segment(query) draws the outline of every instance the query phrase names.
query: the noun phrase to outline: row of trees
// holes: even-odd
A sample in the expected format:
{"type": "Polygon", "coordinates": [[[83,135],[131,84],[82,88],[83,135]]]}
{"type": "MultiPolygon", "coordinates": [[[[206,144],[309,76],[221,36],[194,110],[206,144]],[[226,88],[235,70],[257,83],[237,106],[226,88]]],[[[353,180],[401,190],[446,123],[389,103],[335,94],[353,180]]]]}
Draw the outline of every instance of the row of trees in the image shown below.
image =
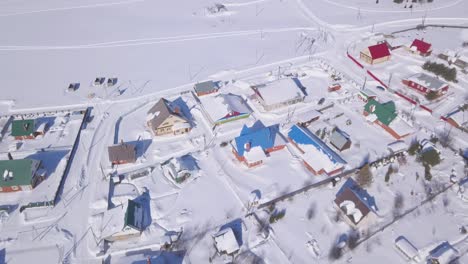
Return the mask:
{"type": "Polygon", "coordinates": [[[422,68],[425,70],[432,72],[438,76],[440,76],[446,80],[449,81],[456,82],[457,76],[457,72],[456,68],[452,68],[445,65],[441,63],[431,62],[432,61],[427,61],[423,64],[422,68]]]}

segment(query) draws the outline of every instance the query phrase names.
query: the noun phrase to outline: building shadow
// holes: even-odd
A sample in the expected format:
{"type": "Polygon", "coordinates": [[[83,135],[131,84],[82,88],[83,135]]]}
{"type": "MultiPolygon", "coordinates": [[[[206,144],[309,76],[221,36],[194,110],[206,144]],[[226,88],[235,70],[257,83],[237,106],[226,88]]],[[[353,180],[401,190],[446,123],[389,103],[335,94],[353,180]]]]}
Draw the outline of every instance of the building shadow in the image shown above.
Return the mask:
{"type": "Polygon", "coordinates": [[[220,231],[225,230],[223,229],[231,228],[238,243],[238,244],[240,248],[243,244],[243,239],[242,220],[239,218],[228,223],[223,225],[219,230],[220,231]]]}

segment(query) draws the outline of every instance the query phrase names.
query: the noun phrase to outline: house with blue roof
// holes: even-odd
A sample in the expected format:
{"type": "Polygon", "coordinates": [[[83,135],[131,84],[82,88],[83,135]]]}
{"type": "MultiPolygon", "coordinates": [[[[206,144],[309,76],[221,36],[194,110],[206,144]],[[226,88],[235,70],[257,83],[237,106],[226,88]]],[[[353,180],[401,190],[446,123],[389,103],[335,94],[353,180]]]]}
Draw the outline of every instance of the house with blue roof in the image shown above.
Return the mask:
{"type": "Polygon", "coordinates": [[[275,125],[266,127],[259,121],[250,127],[244,125],[239,136],[235,138],[232,147],[232,151],[237,159],[245,164],[249,167],[253,167],[262,164],[264,159],[268,157],[269,153],[283,149],[286,145],[287,142],[279,132],[279,126],[275,125]]]}
{"type": "Polygon", "coordinates": [[[347,162],[335,152],[319,138],[308,130],[295,124],[288,133],[288,139],[299,151],[305,167],[315,175],[320,175],[324,174],[329,176],[333,176],[342,172],[347,162]]]}

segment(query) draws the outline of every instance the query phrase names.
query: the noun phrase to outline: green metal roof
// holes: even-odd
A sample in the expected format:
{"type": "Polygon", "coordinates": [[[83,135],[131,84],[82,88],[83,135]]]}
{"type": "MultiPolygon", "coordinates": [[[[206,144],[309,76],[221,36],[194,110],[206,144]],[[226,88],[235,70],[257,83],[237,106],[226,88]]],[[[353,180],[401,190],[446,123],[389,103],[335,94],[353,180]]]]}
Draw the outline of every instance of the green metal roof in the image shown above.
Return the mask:
{"type": "Polygon", "coordinates": [[[365,106],[364,109],[366,112],[371,113],[376,115],[378,120],[382,123],[388,126],[397,116],[395,103],[393,101],[389,101],[385,103],[380,103],[377,101],[371,98],[365,106]],[[376,108],[372,111],[371,109],[373,105],[376,108]]]}
{"type": "Polygon", "coordinates": [[[33,134],[34,132],[35,124],[35,120],[31,119],[26,119],[28,120],[13,120],[12,123],[12,136],[28,136],[33,134]]]}
{"type": "Polygon", "coordinates": [[[132,200],[128,200],[128,204],[125,216],[124,226],[129,226],[134,228],[138,230],[140,230],[140,228],[137,222],[137,220],[135,214],[136,210],[140,208],[141,206],[142,205],[132,200]]]}
{"type": "Polygon", "coordinates": [[[16,160],[0,160],[0,187],[22,186],[31,184],[32,176],[32,170],[34,166],[34,162],[35,163],[39,161],[28,159],[20,159],[16,160]],[[4,178],[5,171],[12,172],[12,176],[11,178],[6,175],[4,178]]]}

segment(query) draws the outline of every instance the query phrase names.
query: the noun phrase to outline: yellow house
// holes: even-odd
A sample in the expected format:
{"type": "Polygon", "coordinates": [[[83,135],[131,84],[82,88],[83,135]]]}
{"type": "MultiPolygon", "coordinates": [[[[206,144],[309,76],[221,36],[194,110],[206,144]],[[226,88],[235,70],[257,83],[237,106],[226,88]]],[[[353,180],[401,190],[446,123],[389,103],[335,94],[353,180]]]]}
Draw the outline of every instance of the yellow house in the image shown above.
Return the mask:
{"type": "Polygon", "coordinates": [[[170,102],[163,98],[161,98],[148,112],[147,123],[152,132],[157,136],[170,134],[175,135],[188,133],[191,129],[191,126],[188,120],[182,114],[179,107],[172,106],[170,102]]]}
{"type": "Polygon", "coordinates": [[[371,46],[370,46],[360,52],[360,59],[365,62],[369,64],[376,64],[384,62],[390,60],[391,55],[389,50],[387,44],[383,43],[375,45],[371,46]]]}

